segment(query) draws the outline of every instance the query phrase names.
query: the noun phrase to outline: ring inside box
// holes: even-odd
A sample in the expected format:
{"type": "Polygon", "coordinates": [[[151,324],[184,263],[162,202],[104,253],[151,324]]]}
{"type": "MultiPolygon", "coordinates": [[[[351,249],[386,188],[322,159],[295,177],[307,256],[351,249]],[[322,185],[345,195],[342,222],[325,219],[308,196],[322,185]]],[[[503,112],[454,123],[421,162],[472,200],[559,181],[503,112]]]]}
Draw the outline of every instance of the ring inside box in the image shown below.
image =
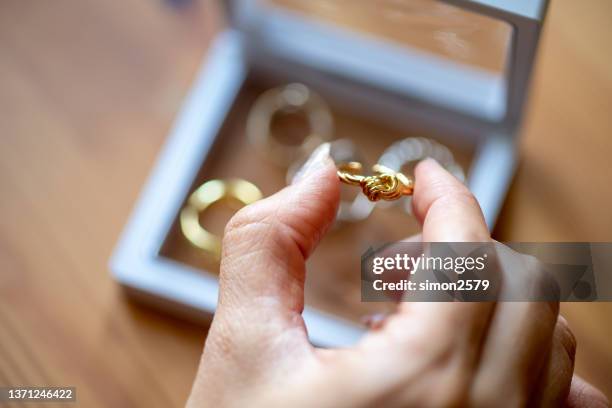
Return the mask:
{"type": "MultiPolygon", "coordinates": [[[[316,309],[342,317],[358,324],[366,314],[387,311],[393,305],[385,303],[361,302],[361,278],[360,265],[361,255],[371,246],[403,239],[419,232],[420,228],[414,217],[408,214],[398,205],[377,205],[370,217],[363,221],[339,224],[332,227],[308,261],[306,274],[305,295],[306,304],[316,309]]],[[[192,186],[184,200],[201,184],[210,179],[242,178],[256,184],[267,197],[287,185],[287,169],[258,154],[246,137],[246,119],[256,98],[269,88],[283,84],[261,73],[250,73],[245,81],[211,149],[203,162],[192,186]]],[[[312,89],[319,94],[329,103],[334,119],[334,139],[346,138],[352,140],[368,167],[376,163],[377,159],[390,144],[406,137],[427,137],[439,141],[452,151],[458,164],[467,172],[474,155],[474,146],[457,137],[454,143],[452,135],[438,135],[418,129],[408,132],[351,111],[350,106],[333,102],[333,98],[326,95],[325,89],[312,89]]],[[[204,273],[219,274],[219,264],[212,256],[191,245],[181,232],[177,212],[174,224],[164,242],[160,255],[197,268],[204,273]]],[[[221,234],[225,225],[234,211],[220,202],[202,214],[200,221],[211,232],[221,234]]],[[[298,115],[284,119],[279,125],[279,132],[287,129],[304,127],[304,120],[298,115]]],[[[344,196],[359,194],[359,189],[351,186],[342,186],[344,196]]]]}

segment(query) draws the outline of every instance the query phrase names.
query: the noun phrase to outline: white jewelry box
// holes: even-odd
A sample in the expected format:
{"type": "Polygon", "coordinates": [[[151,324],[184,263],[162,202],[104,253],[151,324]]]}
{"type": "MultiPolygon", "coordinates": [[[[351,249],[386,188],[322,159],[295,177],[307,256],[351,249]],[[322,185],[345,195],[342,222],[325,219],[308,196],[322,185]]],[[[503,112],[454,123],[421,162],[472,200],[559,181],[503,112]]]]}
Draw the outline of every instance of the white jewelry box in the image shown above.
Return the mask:
{"type": "MultiPolygon", "coordinates": [[[[164,256],[160,252],[193,183],[250,71],[254,69],[279,78],[303,78],[354,111],[400,127],[418,125],[463,136],[461,143],[477,146],[467,182],[479,201],[490,227],[494,223],[515,169],[515,140],[519,128],[530,75],[548,0],[429,0],[443,19],[446,11],[464,13],[493,22],[507,31],[507,40],[500,71],[492,72],[459,55],[425,52],[421,48],[399,42],[385,33],[373,35],[327,19],[326,12],[342,3],[336,0],[242,0],[227,0],[226,4],[232,26],[216,38],[198,75],[111,259],[110,267],[116,279],[129,293],[154,305],[197,319],[208,319],[216,307],[218,288],[216,276],[164,256]]],[[[355,342],[363,332],[360,327],[344,319],[307,306],[303,314],[312,343],[324,346],[341,346],[355,342]]],[[[473,45],[461,43],[456,34],[461,28],[474,30],[480,27],[451,20],[448,27],[437,25],[431,36],[460,51],[473,45]]],[[[386,17],[401,28],[403,11],[407,20],[423,0],[390,1],[377,3],[386,17]]],[[[373,7],[360,0],[345,6],[359,15],[359,7],[373,7]]]]}

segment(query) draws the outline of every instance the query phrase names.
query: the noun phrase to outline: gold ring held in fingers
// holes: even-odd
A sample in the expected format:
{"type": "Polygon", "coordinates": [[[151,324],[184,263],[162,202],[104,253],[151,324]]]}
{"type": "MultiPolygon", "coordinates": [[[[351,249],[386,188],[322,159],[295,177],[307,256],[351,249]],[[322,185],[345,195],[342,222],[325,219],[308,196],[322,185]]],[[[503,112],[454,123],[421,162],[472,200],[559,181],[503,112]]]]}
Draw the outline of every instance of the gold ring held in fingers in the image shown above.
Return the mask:
{"type": "Polygon", "coordinates": [[[372,167],[374,174],[370,176],[366,176],[362,174],[363,169],[361,163],[357,162],[349,162],[338,166],[337,174],[340,180],[345,183],[351,185],[360,186],[364,194],[371,201],[377,201],[382,200],[389,201],[396,200],[407,195],[412,195],[414,187],[414,181],[402,173],[394,171],[384,166],[377,164],[372,167]]]}

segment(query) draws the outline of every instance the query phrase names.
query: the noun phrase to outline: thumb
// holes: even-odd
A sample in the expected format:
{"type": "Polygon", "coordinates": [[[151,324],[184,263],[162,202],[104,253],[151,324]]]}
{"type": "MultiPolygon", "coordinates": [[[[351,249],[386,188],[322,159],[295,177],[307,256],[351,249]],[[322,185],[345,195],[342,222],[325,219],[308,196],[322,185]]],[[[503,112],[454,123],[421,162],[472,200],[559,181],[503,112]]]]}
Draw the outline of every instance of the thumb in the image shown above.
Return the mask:
{"type": "Polygon", "coordinates": [[[426,159],[418,164],[415,170],[415,186],[413,200],[413,212],[422,225],[422,236],[423,242],[485,242],[490,240],[490,235],[480,207],[476,199],[466,186],[443,168],[434,159],[426,159]]]}
{"type": "Polygon", "coordinates": [[[326,143],[315,150],[292,184],[275,194],[243,208],[229,222],[224,235],[220,277],[219,309],[226,313],[237,311],[253,320],[280,317],[294,323],[296,315],[301,314],[304,304],[305,261],[334,219],[339,201],[339,183],[337,179],[335,166],[329,155],[330,146],[326,143]]]}

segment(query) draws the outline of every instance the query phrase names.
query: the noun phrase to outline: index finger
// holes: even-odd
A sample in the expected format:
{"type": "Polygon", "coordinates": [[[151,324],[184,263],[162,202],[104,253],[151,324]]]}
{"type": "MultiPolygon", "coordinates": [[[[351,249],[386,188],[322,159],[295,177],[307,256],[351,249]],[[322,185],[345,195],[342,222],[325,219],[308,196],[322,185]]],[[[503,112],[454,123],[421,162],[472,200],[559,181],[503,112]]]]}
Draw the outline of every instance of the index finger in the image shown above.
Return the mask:
{"type": "Polygon", "coordinates": [[[478,202],[474,196],[465,185],[443,168],[434,159],[426,159],[418,164],[415,170],[415,186],[413,200],[413,211],[423,228],[423,242],[486,242],[490,240],[490,234],[478,202]]]}
{"type": "MultiPolygon", "coordinates": [[[[465,370],[464,375],[469,375],[469,370],[476,366],[481,349],[495,306],[493,302],[402,302],[396,314],[390,317],[385,327],[379,334],[392,339],[404,339],[409,342],[423,342],[422,346],[430,349],[434,346],[442,354],[451,352],[450,355],[457,356],[460,363],[455,366],[465,370]],[[432,334],[437,337],[436,343],[431,342],[432,334]]],[[[422,225],[422,242],[488,242],[491,238],[479,205],[469,189],[432,159],[426,159],[415,168],[415,187],[413,199],[413,212],[422,225]]]]}

